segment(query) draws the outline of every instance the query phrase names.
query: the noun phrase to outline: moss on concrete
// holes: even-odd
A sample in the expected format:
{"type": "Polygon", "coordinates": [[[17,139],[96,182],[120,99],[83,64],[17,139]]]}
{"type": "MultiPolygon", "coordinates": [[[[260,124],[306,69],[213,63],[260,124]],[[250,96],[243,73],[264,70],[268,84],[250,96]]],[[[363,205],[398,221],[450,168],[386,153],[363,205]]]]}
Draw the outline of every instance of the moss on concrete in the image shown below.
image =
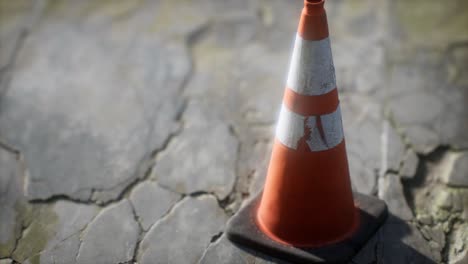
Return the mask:
{"type": "Polygon", "coordinates": [[[29,262],[32,264],[40,264],[40,254],[36,254],[38,255],[34,255],[33,257],[29,258],[29,262]]]}
{"type": "Polygon", "coordinates": [[[444,46],[451,42],[466,39],[468,36],[468,7],[468,2],[464,0],[443,1],[437,0],[415,0],[411,1],[399,0],[396,3],[396,18],[404,37],[408,40],[410,44],[421,44],[425,46],[430,45],[436,46],[440,45],[444,46]]]}
{"type": "Polygon", "coordinates": [[[3,28],[8,25],[6,21],[15,20],[24,15],[32,10],[33,1],[31,0],[14,0],[16,1],[1,0],[0,3],[0,28],[3,28]]]}
{"type": "Polygon", "coordinates": [[[89,1],[83,11],[83,15],[88,15],[94,13],[100,16],[109,17],[115,20],[122,20],[134,13],[143,4],[144,0],[119,1],[109,0],[101,0],[99,1],[89,1]]]}
{"type": "Polygon", "coordinates": [[[12,255],[13,251],[17,245],[16,244],[18,239],[20,238],[23,227],[28,225],[32,220],[29,213],[31,208],[24,200],[20,199],[15,202],[14,211],[15,209],[15,224],[12,228],[12,231],[10,239],[4,243],[0,243],[0,258],[9,257],[12,255]]]}
{"type": "Polygon", "coordinates": [[[190,31],[206,23],[209,19],[200,7],[194,4],[189,0],[177,0],[179,1],[164,0],[159,4],[155,14],[154,15],[155,20],[153,22],[149,27],[149,32],[173,35],[184,35],[190,32],[190,31]]]}
{"type": "Polygon", "coordinates": [[[83,18],[95,15],[101,18],[109,18],[115,21],[124,20],[136,11],[141,5],[144,0],[116,1],[109,0],[89,1],[75,1],[72,6],[69,1],[63,0],[49,0],[45,9],[45,17],[57,17],[70,20],[71,17],[83,18]]]}
{"type": "MultiPolygon", "coordinates": [[[[23,225],[26,226],[16,248],[12,255],[15,260],[22,262],[31,256],[33,256],[45,249],[47,245],[48,240],[55,235],[55,229],[58,221],[58,217],[51,207],[54,205],[37,205],[32,208],[28,208],[19,212],[22,217],[23,225]]],[[[35,257],[33,263],[39,263],[39,257],[35,257]]]]}
{"type": "Polygon", "coordinates": [[[0,258],[2,258],[10,256],[13,249],[14,249],[16,241],[16,239],[13,235],[9,240],[3,243],[0,243],[0,258]]]}

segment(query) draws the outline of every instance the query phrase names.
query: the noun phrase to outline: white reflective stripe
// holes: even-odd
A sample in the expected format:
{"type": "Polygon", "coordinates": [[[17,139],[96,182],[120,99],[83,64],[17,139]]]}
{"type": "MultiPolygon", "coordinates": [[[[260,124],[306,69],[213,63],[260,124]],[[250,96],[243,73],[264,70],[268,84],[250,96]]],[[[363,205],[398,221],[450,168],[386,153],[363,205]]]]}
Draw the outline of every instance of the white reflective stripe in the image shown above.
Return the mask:
{"type": "Polygon", "coordinates": [[[290,148],[297,150],[299,142],[305,135],[304,130],[304,123],[309,132],[306,141],[309,147],[310,151],[320,151],[330,149],[335,147],[343,141],[343,133],[340,107],[338,106],[334,112],[317,117],[318,116],[310,116],[306,117],[293,112],[283,105],[281,111],[278,124],[276,130],[276,137],[281,143],[290,148]],[[319,117],[322,128],[322,132],[318,125],[318,124],[319,117]]]}
{"type": "Polygon", "coordinates": [[[293,149],[297,149],[299,140],[304,136],[304,123],[305,117],[297,114],[291,111],[283,104],[281,110],[279,119],[276,130],[276,136],[278,140],[286,146],[293,149]]]}
{"type": "Polygon", "coordinates": [[[307,118],[306,125],[311,132],[309,137],[306,141],[311,151],[320,151],[329,149],[333,148],[339,144],[343,139],[343,133],[340,108],[339,105],[334,112],[324,115],[320,116],[321,124],[322,124],[323,138],[317,125],[317,117],[311,117],[307,118]]]}
{"type": "Polygon", "coordinates": [[[287,86],[299,94],[308,95],[319,95],[327,93],[334,89],[336,85],[335,73],[332,56],[329,38],[322,39],[317,41],[305,40],[300,36],[296,34],[296,38],[293,53],[290,64],[287,82],[287,86]]]}

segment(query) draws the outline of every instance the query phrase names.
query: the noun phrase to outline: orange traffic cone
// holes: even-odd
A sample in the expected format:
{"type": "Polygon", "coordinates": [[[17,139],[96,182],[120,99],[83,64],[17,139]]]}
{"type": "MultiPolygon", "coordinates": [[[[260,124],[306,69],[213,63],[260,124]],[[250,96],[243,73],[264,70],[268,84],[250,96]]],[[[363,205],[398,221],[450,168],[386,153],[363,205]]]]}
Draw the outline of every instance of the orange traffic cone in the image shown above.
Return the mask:
{"type": "Polygon", "coordinates": [[[278,124],[264,191],[230,220],[227,232],[229,238],[233,241],[290,261],[308,262],[343,263],[351,258],[375,232],[388,215],[385,203],[375,198],[356,193],[352,193],[337,89],[328,31],[327,19],[324,7],[324,0],[305,0],[300,20],[278,124]]]}

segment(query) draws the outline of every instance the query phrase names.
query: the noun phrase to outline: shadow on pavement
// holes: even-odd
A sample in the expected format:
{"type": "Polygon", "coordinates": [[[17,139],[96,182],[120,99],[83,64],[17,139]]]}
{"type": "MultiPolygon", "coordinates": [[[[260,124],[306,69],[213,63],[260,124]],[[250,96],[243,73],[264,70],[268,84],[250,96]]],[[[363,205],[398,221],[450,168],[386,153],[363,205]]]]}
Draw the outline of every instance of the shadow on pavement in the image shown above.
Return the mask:
{"type": "MultiPolygon", "coordinates": [[[[431,253],[427,241],[423,239],[416,227],[415,227],[394,215],[390,214],[384,224],[367,243],[355,256],[348,264],[404,264],[408,263],[417,264],[433,264],[437,263],[429,257],[431,253]],[[415,249],[420,247],[420,250],[415,249]]],[[[255,263],[259,264],[266,263],[288,264],[288,262],[271,257],[256,251],[253,249],[235,245],[236,247],[249,254],[256,256],[258,259],[255,263]]]]}

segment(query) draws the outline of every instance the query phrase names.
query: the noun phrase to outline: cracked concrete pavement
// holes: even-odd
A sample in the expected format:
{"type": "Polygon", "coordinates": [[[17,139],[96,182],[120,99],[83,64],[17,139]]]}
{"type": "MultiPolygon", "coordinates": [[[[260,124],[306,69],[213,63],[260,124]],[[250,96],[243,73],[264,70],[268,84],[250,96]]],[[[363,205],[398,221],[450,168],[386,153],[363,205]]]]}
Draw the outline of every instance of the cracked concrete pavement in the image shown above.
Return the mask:
{"type": "MultiPolygon", "coordinates": [[[[285,263],[253,251],[233,246],[222,233],[225,223],[246,200],[262,188],[293,39],[302,3],[278,0],[114,1],[20,0],[16,1],[0,0],[0,263],[285,263]]],[[[468,110],[468,6],[464,0],[430,1],[351,0],[326,2],[353,187],[357,191],[378,196],[388,202],[391,215],[385,224],[350,263],[442,263],[459,264],[468,263],[468,110]]]]}

